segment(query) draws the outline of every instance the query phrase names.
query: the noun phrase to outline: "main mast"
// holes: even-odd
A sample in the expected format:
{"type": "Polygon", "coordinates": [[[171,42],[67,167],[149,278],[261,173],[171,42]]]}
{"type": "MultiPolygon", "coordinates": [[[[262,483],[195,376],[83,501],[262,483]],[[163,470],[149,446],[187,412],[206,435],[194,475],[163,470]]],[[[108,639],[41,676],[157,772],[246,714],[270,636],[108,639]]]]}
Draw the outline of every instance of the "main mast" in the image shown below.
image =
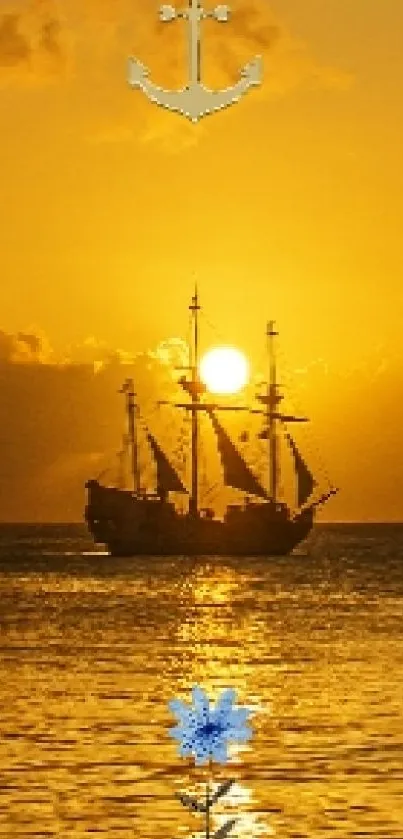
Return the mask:
{"type": "Polygon", "coordinates": [[[276,423],[276,410],[279,400],[277,391],[276,370],[276,362],[274,340],[278,334],[275,330],[274,325],[274,321],[269,321],[267,325],[268,354],[269,358],[269,378],[267,386],[267,424],[268,438],[269,476],[270,498],[274,504],[277,500],[278,470],[277,442],[276,423]]]}
{"type": "Polygon", "coordinates": [[[124,433],[122,441],[122,446],[121,450],[117,453],[118,461],[118,488],[124,490],[126,487],[127,456],[128,440],[128,435],[124,433]]]}
{"type": "Polygon", "coordinates": [[[192,323],[193,329],[191,351],[191,381],[190,391],[192,400],[191,405],[191,492],[189,507],[189,514],[194,517],[197,517],[198,511],[198,418],[200,395],[198,365],[198,313],[201,307],[198,302],[197,285],[189,308],[192,314],[192,323]]]}
{"type": "Polygon", "coordinates": [[[133,379],[128,379],[123,387],[121,392],[126,394],[126,407],[128,419],[128,438],[131,450],[131,467],[133,483],[133,489],[137,496],[140,492],[140,475],[138,459],[138,446],[137,423],[137,413],[136,394],[134,390],[134,384],[133,379]]]}

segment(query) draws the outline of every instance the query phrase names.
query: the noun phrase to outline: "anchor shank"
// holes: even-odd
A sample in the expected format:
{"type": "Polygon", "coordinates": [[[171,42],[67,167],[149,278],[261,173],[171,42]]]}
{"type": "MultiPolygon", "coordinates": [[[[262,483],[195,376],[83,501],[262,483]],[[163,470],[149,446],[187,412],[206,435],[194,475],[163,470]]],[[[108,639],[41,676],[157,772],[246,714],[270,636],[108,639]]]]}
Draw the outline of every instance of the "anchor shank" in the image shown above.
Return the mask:
{"type": "Polygon", "coordinates": [[[189,47],[190,69],[190,79],[189,77],[190,86],[198,85],[201,80],[201,52],[200,29],[200,21],[203,15],[199,0],[190,0],[188,13],[189,25],[189,47]]]}

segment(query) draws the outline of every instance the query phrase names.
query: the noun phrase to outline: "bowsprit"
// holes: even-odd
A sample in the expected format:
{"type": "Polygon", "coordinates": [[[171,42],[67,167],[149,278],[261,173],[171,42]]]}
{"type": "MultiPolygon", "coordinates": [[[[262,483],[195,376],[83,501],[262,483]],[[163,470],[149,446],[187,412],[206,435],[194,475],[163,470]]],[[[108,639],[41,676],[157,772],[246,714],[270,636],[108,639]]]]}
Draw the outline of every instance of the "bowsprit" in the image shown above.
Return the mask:
{"type": "Polygon", "coordinates": [[[221,90],[214,91],[207,88],[201,83],[201,52],[200,23],[202,19],[213,18],[219,22],[227,22],[231,11],[226,5],[218,5],[213,11],[205,11],[201,5],[200,0],[189,0],[188,8],[179,12],[171,5],[161,5],[159,17],[162,22],[170,22],[178,18],[187,19],[189,35],[189,78],[186,87],[176,91],[163,89],[149,80],[149,70],[134,58],[129,58],[128,77],[129,84],[134,88],[139,88],[152,102],[172,111],[177,112],[196,123],[200,118],[234,104],[248,89],[261,83],[262,73],[261,57],[256,57],[241,69],[239,81],[232,86],[221,90]]]}

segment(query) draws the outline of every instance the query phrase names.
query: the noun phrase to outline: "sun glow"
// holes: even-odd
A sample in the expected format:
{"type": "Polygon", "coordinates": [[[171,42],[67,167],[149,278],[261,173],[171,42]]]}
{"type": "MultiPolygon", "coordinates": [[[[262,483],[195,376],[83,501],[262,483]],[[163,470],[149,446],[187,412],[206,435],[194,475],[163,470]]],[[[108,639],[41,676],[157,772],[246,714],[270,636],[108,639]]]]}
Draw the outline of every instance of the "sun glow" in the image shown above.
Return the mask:
{"type": "Polygon", "coordinates": [[[242,389],[247,383],[249,378],[249,364],[244,354],[235,348],[223,346],[214,348],[208,351],[203,357],[200,364],[200,374],[202,381],[206,386],[210,392],[218,394],[228,394],[235,393],[242,389]]]}

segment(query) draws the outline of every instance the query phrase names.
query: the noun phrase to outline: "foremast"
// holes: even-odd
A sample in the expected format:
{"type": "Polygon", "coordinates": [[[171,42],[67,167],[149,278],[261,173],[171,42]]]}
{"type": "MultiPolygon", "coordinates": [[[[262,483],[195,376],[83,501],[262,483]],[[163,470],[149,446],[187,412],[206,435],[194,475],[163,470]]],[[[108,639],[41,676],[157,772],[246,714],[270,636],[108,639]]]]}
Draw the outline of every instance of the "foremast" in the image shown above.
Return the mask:
{"type": "MultiPolygon", "coordinates": [[[[144,421],[140,422],[141,417],[134,385],[133,379],[129,378],[124,383],[119,392],[126,395],[126,408],[128,423],[128,434],[124,435],[124,445],[123,450],[120,454],[121,466],[121,477],[123,472],[123,460],[126,448],[129,447],[131,456],[131,468],[133,484],[134,497],[143,499],[147,497],[147,490],[141,487],[141,472],[139,456],[139,430],[145,433],[156,467],[157,494],[162,500],[166,500],[168,493],[173,492],[187,493],[186,488],[156,439],[144,421]]],[[[121,478],[120,483],[123,489],[123,482],[121,478]]]]}

